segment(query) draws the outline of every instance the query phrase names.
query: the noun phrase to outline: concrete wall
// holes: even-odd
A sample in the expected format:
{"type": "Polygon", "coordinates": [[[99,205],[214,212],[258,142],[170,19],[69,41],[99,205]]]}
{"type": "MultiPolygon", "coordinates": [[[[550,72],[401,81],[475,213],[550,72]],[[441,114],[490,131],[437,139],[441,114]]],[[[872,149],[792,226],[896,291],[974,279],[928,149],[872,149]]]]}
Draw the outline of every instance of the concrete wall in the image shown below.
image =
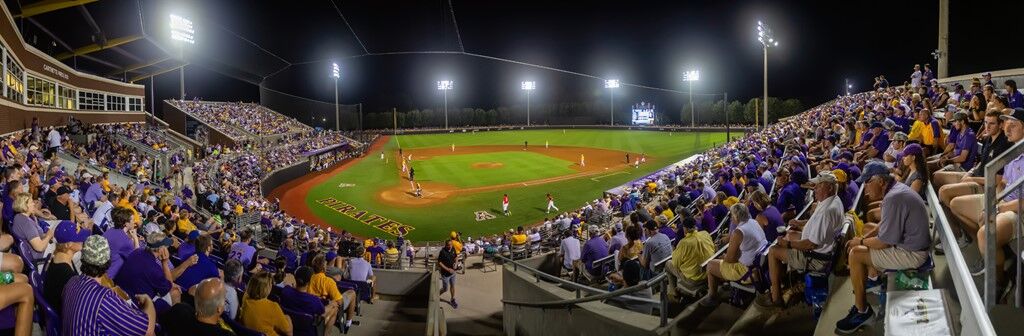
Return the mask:
{"type": "MultiPolygon", "coordinates": [[[[536,308],[505,304],[503,311],[503,326],[506,335],[663,335],[678,334],[672,327],[659,327],[659,316],[641,314],[620,308],[598,301],[579,304],[570,309],[562,308],[536,308]]],[[[508,301],[543,302],[574,299],[576,294],[546,281],[537,281],[534,275],[523,269],[516,270],[510,262],[503,266],[503,299],[508,301]]],[[[521,261],[523,264],[531,267],[538,266],[543,270],[553,265],[558,268],[558,257],[552,253],[521,261]]]]}
{"type": "Polygon", "coordinates": [[[430,272],[423,270],[396,270],[374,269],[374,273],[377,279],[377,293],[381,295],[396,296],[422,297],[425,303],[430,293],[429,288],[431,284],[429,282],[430,272]]]}

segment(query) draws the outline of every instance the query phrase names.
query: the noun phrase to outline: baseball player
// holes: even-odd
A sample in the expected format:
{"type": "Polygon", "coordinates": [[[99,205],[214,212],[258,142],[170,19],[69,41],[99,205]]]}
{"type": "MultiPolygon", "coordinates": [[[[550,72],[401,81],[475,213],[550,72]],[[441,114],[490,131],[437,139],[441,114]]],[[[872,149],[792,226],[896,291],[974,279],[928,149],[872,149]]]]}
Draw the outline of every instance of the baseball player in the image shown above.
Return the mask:
{"type": "Polygon", "coordinates": [[[415,181],[415,173],[414,168],[410,167],[409,170],[409,180],[411,181],[415,181]]]}
{"type": "Polygon", "coordinates": [[[507,216],[511,215],[510,214],[509,205],[509,198],[507,194],[504,194],[503,197],[502,204],[503,214],[507,216]]]}
{"type": "Polygon", "coordinates": [[[549,148],[549,144],[547,140],[545,142],[545,149],[548,149],[549,148]]]}
{"type": "Polygon", "coordinates": [[[451,145],[451,151],[454,152],[455,150],[455,146],[453,142],[451,145]]]}
{"type": "Polygon", "coordinates": [[[634,164],[634,168],[639,168],[640,163],[640,159],[638,158],[636,158],[634,164]]]}
{"type": "Polygon", "coordinates": [[[640,163],[645,163],[646,161],[646,155],[645,153],[641,153],[640,159],[640,163]]]}
{"type": "Polygon", "coordinates": [[[415,190],[414,192],[416,197],[422,198],[422,188],[419,182],[415,183],[415,190]]]}
{"type": "Polygon", "coordinates": [[[527,150],[528,148],[528,141],[524,141],[524,145],[523,150],[527,150]]]}
{"type": "Polygon", "coordinates": [[[585,167],[585,159],[584,154],[581,153],[580,156],[580,161],[579,163],[581,167],[585,167]]]}
{"type": "Polygon", "coordinates": [[[546,213],[550,213],[550,210],[553,209],[557,212],[558,211],[560,211],[558,207],[555,206],[553,197],[549,192],[546,197],[547,197],[547,208],[546,213]]]}
{"type": "Polygon", "coordinates": [[[403,157],[401,164],[401,169],[402,173],[408,172],[407,171],[408,167],[407,166],[406,160],[403,157]]]}
{"type": "Polygon", "coordinates": [[[631,154],[627,153],[625,155],[625,161],[627,165],[630,163],[630,155],[631,154]]]}
{"type": "Polygon", "coordinates": [[[380,160],[382,160],[382,162],[385,158],[385,153],[382,151],[380,154],[380,160]]]}

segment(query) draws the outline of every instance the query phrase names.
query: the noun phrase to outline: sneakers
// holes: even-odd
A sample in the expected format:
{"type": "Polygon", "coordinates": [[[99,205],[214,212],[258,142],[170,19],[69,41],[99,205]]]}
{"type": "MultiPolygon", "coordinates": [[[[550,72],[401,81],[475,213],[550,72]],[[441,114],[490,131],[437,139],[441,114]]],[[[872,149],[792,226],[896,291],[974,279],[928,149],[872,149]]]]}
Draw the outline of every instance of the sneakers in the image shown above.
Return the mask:
{"type": "Polygon", "coordinates": [[[979,257],[968,263],[968,268],[972,275],[976,277],[985,274],[985,267],[983,259],[979,257]]]}
{"type": "Polygon", "coordinates": [[[457,304],[456,300],[452,299],[450,302],[450,306],[451,305],[453,309],[457,309],[458,308],[458,304],[457,304]]]}
{"type": "Polygon", "coordinates": [[[708,294],[701,298],[698,302],[698,304],[703,307],[714,307],[720,304],[719,300],[718,298],[711,295],[712,294],[708,294]]]}
{"type": "Polygon", "coordinates": [[[881,285],[888,280],[884,277],[880,276],[874,280],[867,278],[865,284],[865,292],[870,293],[878,294],[881,290],[881,285]]]}
{"type": "Polygon", "coordinates": [[[855,332],[864,325],[869,324],[874,316],[875,315],[871,306],[869,305],[866,312],[862,313],[858,311],[855,304],[850,310],[846,317],[836,323],[835,333],[845,335],[853,334],[855,332]]]}

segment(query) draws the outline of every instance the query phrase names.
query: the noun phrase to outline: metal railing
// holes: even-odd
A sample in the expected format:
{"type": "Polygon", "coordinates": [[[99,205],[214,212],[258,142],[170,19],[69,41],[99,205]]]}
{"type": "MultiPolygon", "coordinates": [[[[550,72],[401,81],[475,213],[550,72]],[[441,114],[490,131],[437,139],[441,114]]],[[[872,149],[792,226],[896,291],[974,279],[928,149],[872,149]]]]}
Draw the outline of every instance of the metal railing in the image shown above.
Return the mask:
{"type": "Polygon", "coordinates": [[[942,243],[950,274],[954,284],[961,308],[960,313],[961,335],[996,335],[977,287],[968,268],[962,251],[957,247],[956,239],[947,216],[939,205],[940,201],[933,188],[926,188],[926,195],[930,210],[933,216],[935,230],[937,230],[942,243]]]}
{"type": "MultiPolygon", "coordinates": [[[[985,189],[983,202],[985,206],[982,224],[985,226],[986,243],[984,257],[984,267],[987,271],[984,275],[984,302],[987,310],[991,311],[997,303],[997,289],[995,269],[1004,265],[996,265],[995,256],[997,248],[996,243],[996,230],[995,226],[997,211],[997,204],[1011,195],[1015,195],[1019,201],[1024,193],[1024,179],[1019,179],[1006,186],[1002,192],[996,194],[997,184],[996,176],[1001,169],[1024,153],[1024,142],[1018,142],[994,159],[988,162],[984,168],[985,189]]],[[[1014,233],[1012,237],[1019,237],[1022,223],[1024,223],[1024,203],[1018,202],[1016,211],[1018,215],[1013,226],[1014,233]]],[[[1015,280],[1014,307],[1020,308],[1022,304],[1021,290],[1022,276],[1018,271],[1015,280]]],[[[1015,255],[1011,257],[1016,261],[1017,270],[1021,270],[1022,264],[1021,256],[1015,255]]],[[[1021,251],[1022,239],[1016,239],[1017,254],[1021,251]]]]}
{"type": "MultiPolygon", "coordinates": [[[[540,308],[567,308],[584,303],[612,299],[619,299],[650,304],[659,306],[660,327],[667,325],[668,315],[667,283],[669,278],[664,270],[650,279],[639,282],[637,285],[624,288],[611,292],[566,280],[525,265],[499,255],[498,257],[504,262],[512,264],[513,271],[517,271],[521,268],[532,274],[538,283],[541,279],[555,282],[560,286],[568,287],[574,291],[577,298],[544,302],[531,302],[507,300],[503,299],[503,303],[518,306],[540,308]],[[659,300],[628,295],[650,288],[658,285],[660,292],[659,300]],[[584,291],[595,295],[583,296],[584,291]]],[[[656,262],[655,267],[664,266],[670,259],[670,257],[656,262]]]]}

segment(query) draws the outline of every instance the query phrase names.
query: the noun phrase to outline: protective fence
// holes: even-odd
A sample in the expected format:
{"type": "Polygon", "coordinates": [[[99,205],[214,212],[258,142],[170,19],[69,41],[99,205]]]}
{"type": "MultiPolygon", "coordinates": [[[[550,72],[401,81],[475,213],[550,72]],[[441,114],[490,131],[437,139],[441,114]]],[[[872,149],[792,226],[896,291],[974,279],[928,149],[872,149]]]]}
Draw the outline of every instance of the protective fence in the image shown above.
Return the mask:
{"type": "MultiPolygon", "coordinates": [[[[328,129],[336,129],[336,104],[305,98],[261,86],[260,91],[260,105],[295,119],[310,126],[328,129]]],[[[360,104],[350,105],[339,104],[337,106],[341,130],[360,130],[360,104]]]]}

